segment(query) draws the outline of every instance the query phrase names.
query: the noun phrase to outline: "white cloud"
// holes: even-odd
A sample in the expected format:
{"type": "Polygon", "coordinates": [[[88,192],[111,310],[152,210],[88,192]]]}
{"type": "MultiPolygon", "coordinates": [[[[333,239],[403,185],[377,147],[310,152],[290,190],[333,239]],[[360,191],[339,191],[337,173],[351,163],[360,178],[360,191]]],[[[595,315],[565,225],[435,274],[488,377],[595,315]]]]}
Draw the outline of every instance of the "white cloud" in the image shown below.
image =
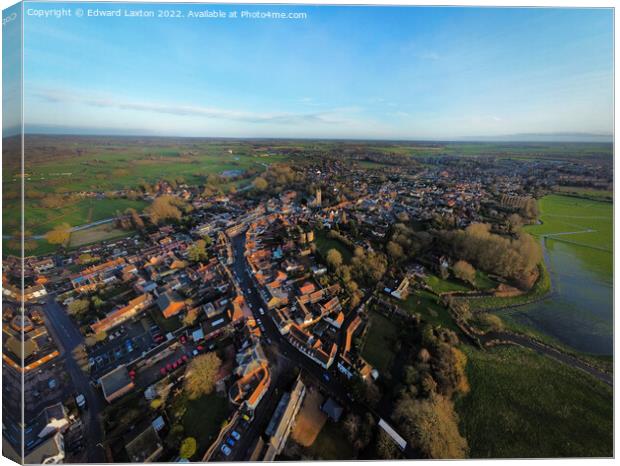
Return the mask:
{"type": "Polygon", "coordinates": [[[34,93],[34,95],[48,102],[65,104],[74,103],[94,107],[137,111],[150,113],[224,120],[254,123],[296,124],[313,123],[327,123],[332,124],[340,122],[339,113],[346,109],[338,109],[319,112],[294,113],[288,112],[252,112],[204,106],[167,103],[144,102],[129,100],[124,100],[108,96],[91,96],[72,93],[61,90],[42,90],[34,93]]]}

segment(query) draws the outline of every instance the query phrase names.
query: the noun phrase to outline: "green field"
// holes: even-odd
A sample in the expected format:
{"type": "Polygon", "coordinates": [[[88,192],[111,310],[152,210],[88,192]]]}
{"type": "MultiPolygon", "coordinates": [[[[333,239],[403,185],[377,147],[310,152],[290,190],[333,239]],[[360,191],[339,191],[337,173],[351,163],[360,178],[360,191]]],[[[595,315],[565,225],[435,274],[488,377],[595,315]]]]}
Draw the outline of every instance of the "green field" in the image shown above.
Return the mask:
{"type": "Polygon", "coordinates": [[[613,191],[589,188],[574,186],[560,186],[556,189],[558,193],[563,194],[582,197],[590,199],[597,200],[612,202],[613,200],[613,191]]]}
{"type": "Polygon", "coordinates": [[[345,264],[349,264],[353,256],[352,252],[349,247],[337,239],[328,237],[328,231],[324,230],[317,230],[315,236],[315,242],[318,249],[322,256],[326,258],[327,254],[330,249],[336,249],[341,253],[343,260],[345,264]]]}
{"type": "MultiPolygon", "coordinates": [[[[233,184],[237,187],[251,183],[251,178],[232,181],[217,176],[228,170],[257,173],[262,172],[269,164],[288,160],[290,156],[279,153],[269,153],[251,143],[185,139],[171,139],[149,138],[145,139],[49,136],[29,136],[26,141],[28,156],[25,161],[25,228],[33,235],[42,235],[61,223],[77,226],[111,217],[130,207],[140,211],[146,206],[147,202],[113,198],[97,199],[68,200],[67,205],[59,208],[44,208],[39,197],[54,193],[78,193],[86,191],[101,193],[121,189],[139,190],[142,184],[174,179],[192,185],[203,185],[208,181],[225,191],[233,184]]],[[[19,219],[21,184],[19,164],[7,160],[3,166],[3,194],[5,201],[3,212],[4,235],[15,235],[20,227],[19,219]]],[[[39,245],[33,253],[38,254],[55,250],[39,240],[39,245]]]]}
{"type": "Polygon", "coordinates": [[[549,195],[539,200],[540,218],[543,224],[527,226],[526,230],[530,233],[537,236],[547,236],[552,235],[555,240],[562,241],[605,251],[611,252],[613,244],[613,206],[609,203],[558,195],[549,195]]]}
{"type": "Polygon", "coordinates": [[[489,276],[480,270],[476,270],[475,286],[459,280],[453,277],[449,277],[448,279],[443,279],[433,274],[428,274],[424,280],[427,286],[428,286],[437,294],[453,292],[469,291],[477,289],[480,290],[486,290],[495,288],[497,286],[497,282],[488,277],[489,276]]]}
{"type": "Polygon", "coordinates": [[[111,222],[107,224],[104,224],[71,233],[69,244],[69,248],[76,248],[81,246],[108,240],[126,237],[133,234],[134,232],[115,228],[111,222]]]}
{"type": "Polygon", "coordinates": [[[559,195],[548,195],[539,201],[540,218],[543,224],[526,227],[526,231],[536,236],[549,238],[556,241],[578,246],[574,249],[576,256],[590,267],[611,277],[613,269],[613,205],[608,202],[604,202],[559,195]]]}
{"type": "Polygon", "coordinates": [[[435,275],[430,274],[425,277],[425,282],[428,286],[432,288],[434,292],[439,294],[448,292],[463,291],[467,291],[471,289],[465,284],[454,279],[450,278],[445,280],[435,275]]]}
{"type": "MultiPolygon", "coordinates": [[[[71,226],[77,226],[109,218],[114,217],[117,211],[123,212],[128,208],[133,208],[141,212],[149,203],[139,200],[117,199],[104,199],[100,200],[90,199],[84,199],[60,208],[46,208],[27,203],[25,210],[25,228],[34,235],[42,235],[51,230],[55,226],[62,223],[67,223],[71,226]]],[[[19,228],[18,222],[19,204],[7,205],[3,210],[3,219],[4,231],[8,232],[19,228]]]]}
{"type": "Polygon", "coordinates": [[[391,367],[395,354],[390,350],[393,346],[393,342],[397,339],[398,333],[398,327],[386,317],[376,312],[371,312],[370,317],[370,326],[367,332],[361,356],[365,359],[381,373],[388,373],[391,367]]]}
{"type": "Polygon", "coordinates": [[[438,303],[438,297],[427,291],[415,291],[409,295],[405,301],[393,301],[412,314],[416,313],[420,314],[423,320],[434,325],[439,325],[454,330],[458,329],[451,317],[447,308],[438,303]]]}
{"type": "Polygon", "coordinates": [[[533,458],[611,456],[613,452],[613,396],[612,389],[582,372],[525,349],[514,347],[498,348],[484,352],[467,347],[463,347],[469,359],[467,372],[472,392],[457,401],[456,405],[460,418],[461,432],[467,438],[470,448],[470,456],[476,458],[533,458]]]}
{"type": "Polygon", "coordinates": [[[182,421],[185,437],[194,437],[197,441],[197,450],[193,460],[197,461],[201,460],[204,453],[219,432],[223,422],[227,418],[228,408],[227,399],[214,392],[194,400],[188,400],[186,403],[186,411],[182,421]]]}

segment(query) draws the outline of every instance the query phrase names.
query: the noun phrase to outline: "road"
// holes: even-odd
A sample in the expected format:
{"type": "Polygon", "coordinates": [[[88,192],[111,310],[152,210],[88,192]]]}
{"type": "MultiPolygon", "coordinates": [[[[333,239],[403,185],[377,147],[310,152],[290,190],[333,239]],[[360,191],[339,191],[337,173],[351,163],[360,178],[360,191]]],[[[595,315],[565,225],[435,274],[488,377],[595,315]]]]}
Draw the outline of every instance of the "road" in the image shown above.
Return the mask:
{"type": "Polygon", "coordinates": [[[101,412],[105,406],[105,402],[99,392],[91,385],[89,376],[81,370],[72,351],[84,344],[84,339],[78,327],[55,300],[53,295],[49,295],[44,308],[46,319],[55,340],[65,357],[65,365],[77,392],[84,394],[87,401],[87,415],[82,420],[85,426],[84,435],[89,463],[102,463],[106,461],[102,446],[103,432],[100,424],[101,412]]]}

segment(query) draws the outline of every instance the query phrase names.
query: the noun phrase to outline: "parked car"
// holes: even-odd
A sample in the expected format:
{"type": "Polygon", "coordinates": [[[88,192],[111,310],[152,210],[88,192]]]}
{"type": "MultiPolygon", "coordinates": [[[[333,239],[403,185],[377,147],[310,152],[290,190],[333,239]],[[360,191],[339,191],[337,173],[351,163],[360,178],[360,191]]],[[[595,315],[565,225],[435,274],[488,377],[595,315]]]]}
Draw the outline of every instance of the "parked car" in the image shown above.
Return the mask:
{"type": "Polygon", "coordinates": [[[75,399],[76,401],[77,406],[81,409],[86,409],[87,404],[86,401],[85,396],[82,394],[78,394],[75,399]]]}
{"type": "Polygon", "coordinates": [[[237,442],[241,437],[241,436],[237,431],[233,430],[231,433],[231,435],[237,442]]]}
{"type": "Polygon", "coordinates": [[[231,446],[231,447],[235,445],[235,443],[234,439],[233,439],[229,437],[226,439],[226,443],[231,446]]]}
{"type": "Polygon", "coordinates": [[[232,451],[227,445],[223,444],[221,448],[222,453],[226,456],[228,456],[230,455],[232,451]]]}

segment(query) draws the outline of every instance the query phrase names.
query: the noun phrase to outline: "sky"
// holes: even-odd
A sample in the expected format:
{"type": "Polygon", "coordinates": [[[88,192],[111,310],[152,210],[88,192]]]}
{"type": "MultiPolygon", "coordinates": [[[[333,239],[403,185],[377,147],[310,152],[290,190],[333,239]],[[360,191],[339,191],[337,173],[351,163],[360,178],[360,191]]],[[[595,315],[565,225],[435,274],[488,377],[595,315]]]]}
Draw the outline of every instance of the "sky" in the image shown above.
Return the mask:
{"type": "MultiPolygon", "coordinates": [[[[24,9],[24,114],[26,131],[83,134],[136,134],[174,136],[378,139],[461,139],[510,135],[613,134],[613,18],[611,9],[542,9],[407,7],[250,6],[168,5],[183,18],[87,17],[88,9],[118,9],[120,5],[85,3],[58,4],[26,2],[24,9]],[[207,10],[306,13],[303,19],[190,18],[188,13],[207,10]],[[63,7],[71,9],[72,17],[34,16],[33,12],[63,7]],[[78,6],[85,16],[74,16],[78,6]]],[[[120,11],[140,9],[156,12],[166,6],[161,4],[125,4],[120,11]]]]}

